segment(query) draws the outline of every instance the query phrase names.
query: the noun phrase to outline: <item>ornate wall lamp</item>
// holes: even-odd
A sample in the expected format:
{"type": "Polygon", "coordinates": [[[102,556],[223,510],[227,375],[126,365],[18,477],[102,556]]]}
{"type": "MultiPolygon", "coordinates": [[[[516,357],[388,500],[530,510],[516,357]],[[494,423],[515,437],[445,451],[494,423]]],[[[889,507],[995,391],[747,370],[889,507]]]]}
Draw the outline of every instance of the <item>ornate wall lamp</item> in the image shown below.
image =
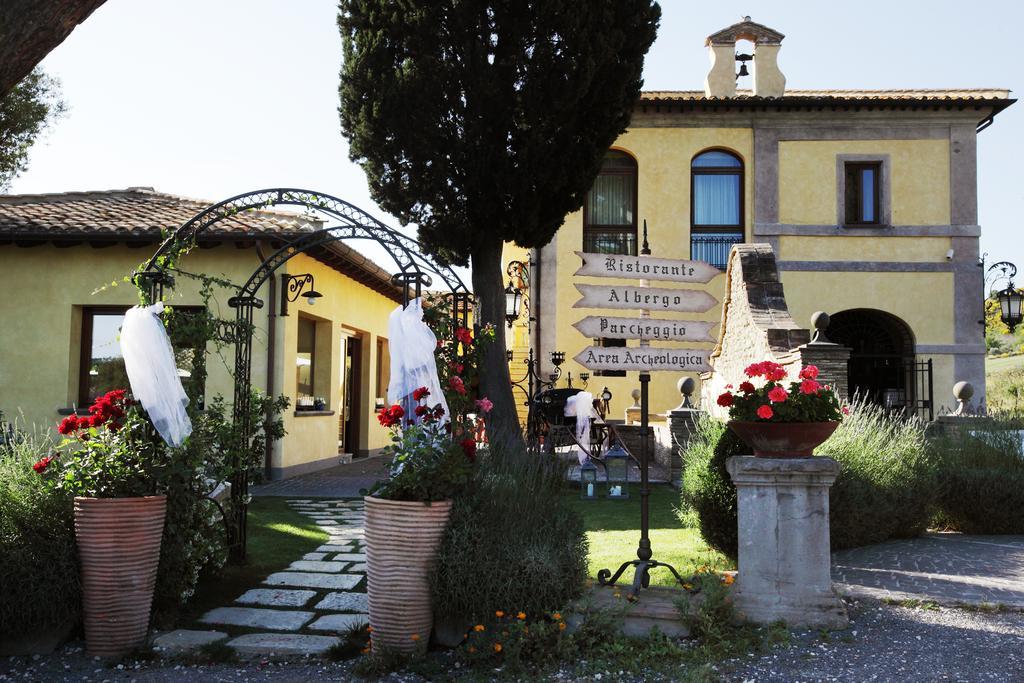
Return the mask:
{"type": "Polygon", "coordinates": [[[510,279],[504,291],[506,300],[505,315],[507,325],[510,330],[521,315],[524,297],[524,292],[529,290],[529,269],[527,264],[521,261],[513,260],[508,263],[506,271],[510,279]]]}
{"type": "MultiPolygon", "coordinates": [[[[1000,308],[1000,319],[1007,327],[1011,333],[1024,319],[1024,313],[1021,308],[1024,303],[1024,295],[1015,286],[1013,280],[1017,273],[1017,269],[1014,264],[1005,261],[995,263],[988,267],[985,273],[985,282],[988,287],[990,280],[993,288],[999,282],[1005,280],[1007,284],[1005,288],[996,292],[989,290],[989,296],[994,298],[998,301],[1000,308]]],[[[984,257],[983,255],[980,265],[984,266],[984,257]]],[[[985,323],[984,317],[981,322],[985,323]]]]}
{"type": "Polygon", "coordinates": [[[305,297],[310,306],[314,305],[315,300],[324,296],[314,289],[314,278],[311,273],[293,275],[284,273],[282,277],[280,316],[288,316],[288,303],[297,301],[300,296],[305,297]],[[308,284],[308,291],[302,292],[308,284]]]}

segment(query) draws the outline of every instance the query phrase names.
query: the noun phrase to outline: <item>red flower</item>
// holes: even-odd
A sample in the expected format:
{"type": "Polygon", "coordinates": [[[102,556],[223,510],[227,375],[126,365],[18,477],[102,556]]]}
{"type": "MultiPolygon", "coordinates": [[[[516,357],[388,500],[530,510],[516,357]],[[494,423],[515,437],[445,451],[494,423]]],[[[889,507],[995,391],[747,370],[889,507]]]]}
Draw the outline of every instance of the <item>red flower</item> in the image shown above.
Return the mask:
{"type": "Polygon", "coordinates": [[[455,336],[458,341],[467,346],[472,344],[473,341],[471,333],[467,328],[460,327],[455,331],[455,336]]]}
{"type": "Polygon", "coordinates": [[[50,456],[45,456],[32,466],[32,467],[35,472],[42,474],[53,460],[54,458],[50,456]]]}
{"type": "Polygon", "coordinates": [[[58,427],[58,432],[63,435],[69,435],[76,431],[79,427],[78,417],[75,415],[70,415],[62,420],[58,427]]]}
{"type": "Polygon", "coordinates": [[[433,410],[433,415],[435,419],[439,419],[443,416],[445,411],[441,404],[436,404],[433,410]]]}
{"type": "Polygon", "coordinates": [[[819,369],[813,365],[809,365],[800,370],[799,377],[802,379],[808,379],[813,380],[817,378],[819,374],[819,369]]]}
{"type": "Polygon", "coordinates": [[[728,407],[732,406],[733,402],[733,394],[726,392],[718,396],[717,400],[717,404],[722,407],[728,407]]]}
{"type": "Polygon", "coordinates": [[[776,403],[780,403],[786,401],[788,397],[788,393],[782,386],[776,386],[768,392],[768,397],[771,402],[776,403]]]}
{"type": "Polygon", "coordinates": [[[786,376],[786,370],[781,366],[777,364],[769,362],[766,362],[764,376],[771,381],[778,381],[783,380],[786,376]]]}
{"type": "Polygon", "coordinates": [[[764,363],[756,363],[748,366],[744,369],[744,373],[750,378],[762,376],[764,373],[764,363]]]}
{"type": "Polygon", "coordinates": [[[425,387],[420,387],[413,391],[412,397],[415,401],[419,401],[429,396],[431,392],[425,387]]]}
{"type": "Polygon", "coordinates": [[[770,405],[762,405],[756,410],[758,417],[763,419],[768,420],[772,418],[774,414],[773,410],[770,405]]]}
{"type": "Polygon", "coordinates": [[[745,381],[739,385],[739,390],[743,392],[748,395],[754,393],[756,390],[753,384],[749,382],[745,381]]]}
{"type": "Polygon", "coordinates": [[[458,375],[449,377],[449,383],[452,389],[457,393],[462,395],[466,394],[466,389],[462,379],[458,375]]]}
{"type": "Polygon", "coordinates": [[[459,442],[467,458],[471,462],[475,462],[476,447],[476,443],[474,439],[470,438],[466,438],[459,442]]]}
{"type": "Polygon", "coordinates": [[[397,404],[393,404],[389,409],[381,410],[378,414],[378,420],[382,426],[388,427],[392,427],[400,424],[401,419],[405,414],[404,408],[397,404]]]}
{"type": "Polygon", "coordinates": [[[800,385],[801,392],[808,395],[815,394],[820,390],[821,386],[818,382],[813,379],[804,379],[800,385]]]}
{"type": "Polygon", "coordinates": [[[450,362],[449,365],[449,369],[453,372],[457,374],[461,374],[464,369],[464,365],[460,363],[450,362]]]}

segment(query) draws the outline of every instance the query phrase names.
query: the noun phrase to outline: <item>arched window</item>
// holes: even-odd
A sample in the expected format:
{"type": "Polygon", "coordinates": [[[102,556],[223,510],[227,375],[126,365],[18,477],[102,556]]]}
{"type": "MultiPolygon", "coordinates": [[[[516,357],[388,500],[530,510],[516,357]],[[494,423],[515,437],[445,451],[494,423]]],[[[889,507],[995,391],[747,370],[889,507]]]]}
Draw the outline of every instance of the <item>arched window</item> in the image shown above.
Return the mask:
{"type": "Polygon", "coordinates": [[[707,262],[724,270],[731,246],[744,241],[744,171],[742,161],[734,154],[721,150],[709,150],[695,156],[691,163],[691,258],[707,262]]]}
{"type": "Polygon", "coordinates": [[[633,157],[621,151],[608,150],[599,173],[584,203],[583,251],[592,253],[637,254],[637,165],[633,157]]]}

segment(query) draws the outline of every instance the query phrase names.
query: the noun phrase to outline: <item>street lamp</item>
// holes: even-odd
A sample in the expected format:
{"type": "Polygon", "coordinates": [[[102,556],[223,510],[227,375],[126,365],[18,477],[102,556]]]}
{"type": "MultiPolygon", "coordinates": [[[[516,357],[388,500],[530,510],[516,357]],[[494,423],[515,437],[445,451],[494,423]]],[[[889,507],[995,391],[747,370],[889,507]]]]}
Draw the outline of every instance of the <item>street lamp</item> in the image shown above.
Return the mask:
{"type": "MultiPolygon", "coordinates": [[[[1003,289],[990,295],[998,301],[1000,308],[1000,319],[1007,327],[1011,333],[1024,319],[1024,313],[1022,313],[1022,304],[1024,304],[1024,295],[1015,286],[1013,280],[1017,273],[1017,269],[1015,265],[1009,262],[998,262],[993,264],[986,270],[985,277],[986,283],[991,279],[993,285],[1001,280],[1006,280],[1007,286],[1003,289]]],[[[984,256],[980,264],[984,266],[984,256]]]]}
{"type": "Polygon", "coordinates": [[[511,329],[513,325],[520,315],[522,302],[522,290],[514,286],[510,279],[508,285],[504,290],[505,296],[505,317],[508,328],[511,329]]]}
{"type": "Polygon", "coordinates": [[[314,289],[314,279],[313,275],[309,273],[295,275],[287,274],[282,274],[281,309],[280,316],[288,316],[288,303],[297,301],[300,295],[307,299],[307,303],[311,306],[315,304],[316,299],[321,298],[323,295],[314,289]],[[308,291],[304,292],[303,291],[307,284],[309,287],[308,291]]]}

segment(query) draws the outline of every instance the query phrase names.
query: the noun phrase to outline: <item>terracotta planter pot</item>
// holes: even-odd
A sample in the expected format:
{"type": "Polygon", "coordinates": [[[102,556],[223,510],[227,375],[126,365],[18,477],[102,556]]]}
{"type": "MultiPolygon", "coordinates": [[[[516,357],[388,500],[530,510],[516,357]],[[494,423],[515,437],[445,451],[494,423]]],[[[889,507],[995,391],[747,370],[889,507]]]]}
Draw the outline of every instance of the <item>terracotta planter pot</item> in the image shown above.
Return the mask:
{"type": "Polygon", "coordinates": [[[74,498],[75,528],[82,569],[83,607],[87,653],[94,656],[113,657],[122,656],[145,642],[148,629],[166,511],[166,496],[158,496],[102,499],[79,497],[74,498]]]}
{"type": "Polygon", "coordinates": [[[424,651],[429,640],[433,623],[433,615],[430,599],[429,574],[435,563],[438,549],[453,505],[450,500],[430,503],[387,500],[371,496],[365,498],[365,529],[369,614],[373,649],[378,650],[382,647],[409,653],[424,651]]]}
{"type": "Polygon", "coordinates": [[[753,451],[753,455],[758,457],[777,458],[809,457],[813,455],[813,450],[831,436],[838,426],[839,422],[793,423],[749,422],[732,421],[727,424],[753,451]]]}

